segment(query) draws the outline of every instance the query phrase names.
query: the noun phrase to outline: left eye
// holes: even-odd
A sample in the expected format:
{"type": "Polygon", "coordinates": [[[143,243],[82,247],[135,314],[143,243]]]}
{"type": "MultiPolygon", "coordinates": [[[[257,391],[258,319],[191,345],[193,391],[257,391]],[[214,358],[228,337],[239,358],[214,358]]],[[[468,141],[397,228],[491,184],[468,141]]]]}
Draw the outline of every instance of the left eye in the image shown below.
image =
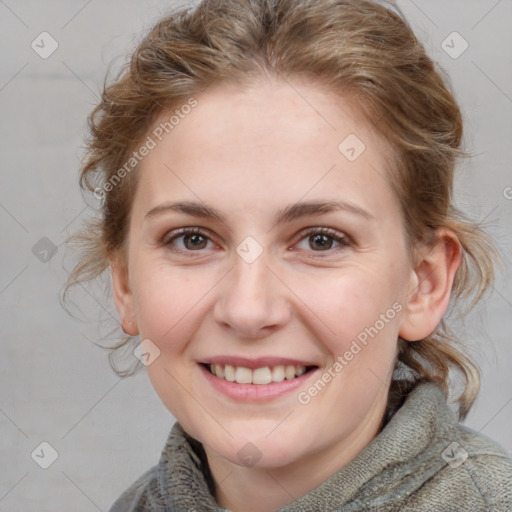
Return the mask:
{"type": "Polygon", "coordinates": [[[349,241],[347,237],[331,229],[324,228],[322,229],[314,229],[305,233],[301,239],[301,242],[297,245],[300,249],[307,250],[313,249],[316,252],[327,251],[331,249],[337,244],[335,248],[341,246],[349,246],[349,241]],[[306,244],[306,247],[300,247],[301,244],[306,244]]]}

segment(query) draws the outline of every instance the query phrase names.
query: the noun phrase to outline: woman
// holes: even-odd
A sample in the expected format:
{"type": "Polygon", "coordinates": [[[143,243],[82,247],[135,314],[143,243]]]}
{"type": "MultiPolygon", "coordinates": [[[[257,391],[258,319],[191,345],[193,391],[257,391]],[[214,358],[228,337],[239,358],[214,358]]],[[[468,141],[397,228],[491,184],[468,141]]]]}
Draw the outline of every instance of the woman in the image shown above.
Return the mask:
{"type": "Polygon", "coordinates": [[[512,463],[506,451],[490,439],[459,424],[478,395],[480,373],[443,320],[450,305],[477,301],[493,279],[493,243],[452,204],[453,171],[461,151],[462,125],[459,107],[435,66],[399,12],[370,0],[207,0],[160,20],[134,52],[130,64],[106,90],[91,117],[90,153],[82,171],[82,184],[102,200],[100,221],[80,235],[87,248],[68,285],[110,269],[115,302],[125,333],[143,340],[135,351],[163,403],[177,419],[158,463],[138,479],[112,506],[111,511],[188,510],[279,511],[330,510],[509,510],[512,506],[512,463]],[[449,374],[459,374],[463,386],[457,419],[448,406],[449,374]]]}

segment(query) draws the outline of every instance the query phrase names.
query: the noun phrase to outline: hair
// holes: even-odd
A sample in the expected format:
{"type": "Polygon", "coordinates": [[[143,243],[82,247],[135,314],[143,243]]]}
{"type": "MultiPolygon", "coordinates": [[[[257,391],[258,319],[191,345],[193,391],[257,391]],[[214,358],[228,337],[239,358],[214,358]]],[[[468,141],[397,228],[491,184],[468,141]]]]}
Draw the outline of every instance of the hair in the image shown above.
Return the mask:
{"type": "MultiPolygon", "coordinates": [[[[407,239],[410,249],[431,240],[439,228],[448,228],[456,234],[462,247],[463,261],[455,277],[451,299],[453,305],[473,307],[492,283],[494,276],[494,258],[499,256],[490,237],[456,208],[452,199],[454,171],[458,158],[468,156],[462,148],[463,125],[461,112],[443,72],[429,57],[400,10],[392,2],[364,0],[204,0],[196,6],[177,8],[151,28],[113,81],[103,88],[101,99],[88,118],[90,133],[85,160],[80,172],[80,187],[88,193],[101,190],[102,201],[97,216],[70,239],[79,244],[81,256],[63,289],[63,304],[71,286],[95,279],[108,269],[110,256],[124,253],[131,207],[137,182],[137,165],[123,174],[122,170],[145,138],[157,118],[214,84],[232,83],[240,84],[268,74],[277,78],[307,77],[339,96],[356,98],[358,107],[388,143],[392,153],[387,170],[401,207],[407,239]]],[[[463,379],[463,390],[457,400],[460,420],[466,416],[480,389],[480,369],[443,319],[434,333],[423,340],[411,342],[399,338],[397,362],[389,393],[389,404],[399,404],[414,385],[421,381],[438,382],[447,397],[450,390],[449,378],[453,372],[463,379]]],[[[136,371],[120,371],[112,365],[112,354],[131,339],[126,337],[110,349],[109,358],[112,367],[120,377],[130,375],[136,371]]]]}

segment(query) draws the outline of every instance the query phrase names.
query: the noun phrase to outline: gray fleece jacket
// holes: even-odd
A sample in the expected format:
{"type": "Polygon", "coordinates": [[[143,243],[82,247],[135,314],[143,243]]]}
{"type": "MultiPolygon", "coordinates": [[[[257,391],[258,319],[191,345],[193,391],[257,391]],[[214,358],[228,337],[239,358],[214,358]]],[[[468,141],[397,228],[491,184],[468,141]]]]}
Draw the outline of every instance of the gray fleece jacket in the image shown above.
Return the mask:
{"type": "MultiPolygon", "coordinates": [[[[493,440],[458,423],[441,389],[434,383],[421,383],[414,388],[378,435],[357,457],[318,487],[282,508],[278,512],[336,512],[374,511],[457,512],[461,511],[480,512],[512,512],[512,457],[493,440]]],[[[213,483],[201,444],[187,435],[177,422],[172,429],[157,465],[148,470],[124,492],[112,506],[108,512],[198,512],[227,510],[217,504],[212,492],[213,483]]]]}

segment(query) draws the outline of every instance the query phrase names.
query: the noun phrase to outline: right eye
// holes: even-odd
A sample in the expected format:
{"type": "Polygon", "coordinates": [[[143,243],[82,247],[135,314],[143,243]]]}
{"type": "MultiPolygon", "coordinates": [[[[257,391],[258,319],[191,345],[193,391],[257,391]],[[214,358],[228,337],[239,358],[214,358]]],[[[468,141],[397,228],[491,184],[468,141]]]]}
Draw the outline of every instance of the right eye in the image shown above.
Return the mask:
{"type": "Polygon", "coordinates": [[[162,245],[168,246],[172,250],[176,250],[184,252],[196,252],[204,249],[213,248],[208,246],[208,242],[213,243],[207,233],[199,228],[190,227],[179,229],[166,234],[162,241],[162,245]]]}

